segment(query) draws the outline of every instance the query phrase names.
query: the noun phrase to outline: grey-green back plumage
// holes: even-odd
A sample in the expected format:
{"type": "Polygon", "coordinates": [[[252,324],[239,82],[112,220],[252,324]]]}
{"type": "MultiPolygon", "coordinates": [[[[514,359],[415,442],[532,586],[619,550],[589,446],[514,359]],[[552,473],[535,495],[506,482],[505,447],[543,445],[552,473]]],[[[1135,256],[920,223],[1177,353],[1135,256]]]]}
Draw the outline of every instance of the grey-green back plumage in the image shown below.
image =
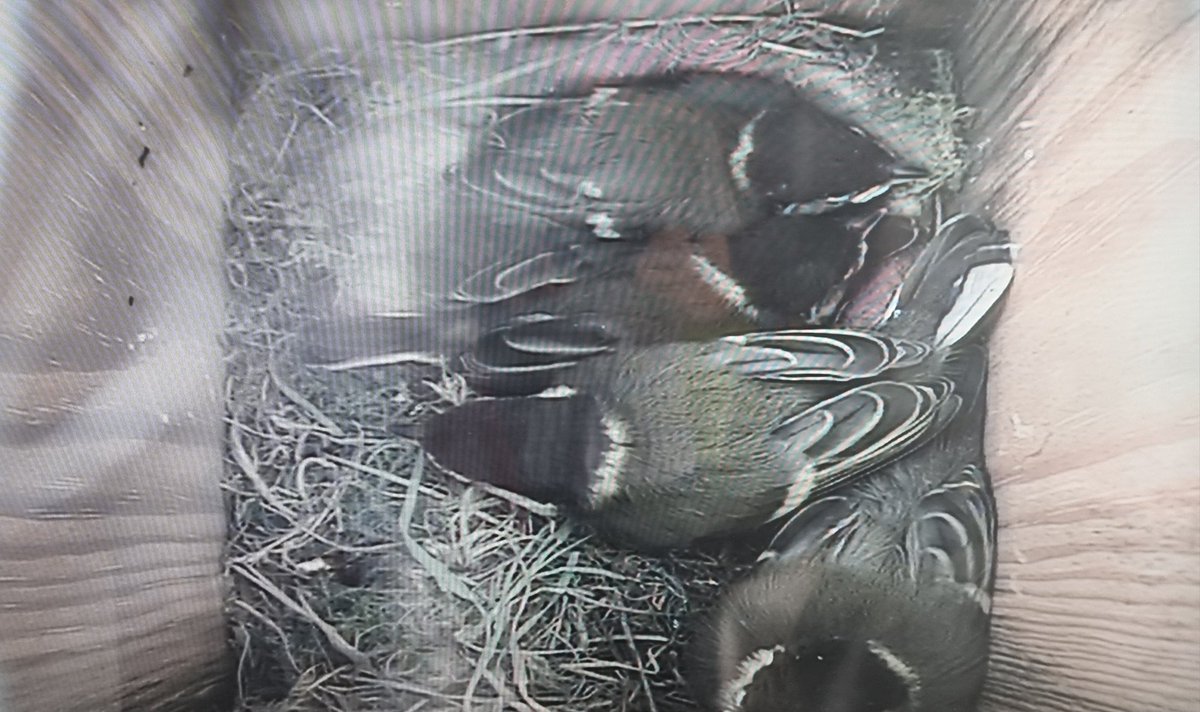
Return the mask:
{"type": "Polygon", "coordinates": [[[969,712],[975,708],[987,668],[992,588],[995,580],[997,517],[983,452],[987,358],[983,343],[1012,275],[1007,237],[976,217],[951,220],[933,240],[902,289],[902,308],[886,328],[905,334],[924,333],[935,346],[939,374],[951,382],[962,407],[936,438],[870,475],[810,499],[785,521],[753,572],[725,593],[696,649],[699,687],[708,706],[721,712],[778,712],[815,708],[832,712],[969,712]]]}
{"type": "Polygon", "coordinates": [[[878,473],[807,503],[782,527],[753,573],[733,586],[722,599],[700,644],[700,686],[711,707],[722,712],[770,712],[808,708],[849,712],[968,712],[973,709],[986,674],[992,589],[995,575],[996,511],[983,461],[982,434],[984,405],[982,348],[971,354],[976,393],[970,393],[970,407],[950,428],[912,455],[893,462],[878,473]],[[828,650],[832,640],[841,645],[831,661],[815,651],[828,650]],[[831,667],[827,676],[813,675],[823,664],[831,667]]]}
{"type": "Polygon", "coordinates": [[[842,330],[808,330],[785,332],[768,332],[705,343],[677,343],[633,350],[583,365],[576,375],[582,383],[605,385],[589,391],[606,415],[606,428],[614,432],[611,458],[594,474],[595,486],[583,506],[590,520],[611,537],[647,548],[680,548],[701,539],[744,532],[791,510],[811,496],[876,468],[935,433],[957,408],[957,398],[943,378],[908,374],[936,355],[916,342],[842,330]]]}

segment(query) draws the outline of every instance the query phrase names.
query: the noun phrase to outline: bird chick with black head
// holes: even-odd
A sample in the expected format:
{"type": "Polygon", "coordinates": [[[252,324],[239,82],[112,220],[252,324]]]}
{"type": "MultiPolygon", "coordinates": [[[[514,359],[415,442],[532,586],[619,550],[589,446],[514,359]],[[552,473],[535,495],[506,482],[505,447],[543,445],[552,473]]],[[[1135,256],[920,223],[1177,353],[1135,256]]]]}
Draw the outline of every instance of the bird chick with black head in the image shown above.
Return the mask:
{"type": "Polygon", "coordinates": [[[622,85],[596,87],[588,95],[549,97],[501,117],[491,129],[486,146],[462,165],[457,175],[480,194],[608,239],[629,238],[666,228],[681,228],[692,233],[735,233],[773,213],[820,213],[849,204],[864,204],[887,193],[892,186],[923,174],[921,170],[900,164],[893,155],[861,130],[830,115],[791,85],[751,74],[681,73],[642,78],[622,85]]]}
{"type": "MultiPolygon", "coordinates": [[[[960,365],[979,377],[965,411],[930,444],[851,485],[806,504],[786,522],[752,575],[734,585],[722,598],[712,619],[710,636],[695,643],[703,659],[701,689],[715,712],[792,712],[797,709],[830,712],[969,712],[974,709],[987,668],[990,611],[995,562],[996,513],[982,454],[984,356],[981,348],[973,357],[961,353],[960,365]]],[[[960,381],[960,393],[971,387],[960,381]]]]}
{"type": "MultiPolygon", "coordinates": [[[[336,369],[458,357],[528,322],[533,315],[554,316],[561,329],[572,322],[590,325],[562,338],[608,348],[612,343],[645,344],[704,339],[761,328],[783,328],[814,324],[824,317],[819,307],[833,288],[849,279],[861,267],[864,250],[884,212],[878,208],[857,208],[824,215],[773,215],[730,235],[663,229],[640,240],[598,240],[592,235],[476,196],[443,196],[441,219],[428,234],[413,239],[405,259],[410,270],[392,293],[395,312],[331,318],[311,324],[301,335],[308,362],[336,369]]],[[[474,384],[486,392],[487,383],[474,384]]]]}
{"type": "MultiPolygon", "coordinates": [[[[828,712],[969,712],[974,709],[986,674],[992,593],[996,561],[996,513],[983,453],[987,359],[983,341],[1012,273],[1003,262],[962,274],[959,298],[943,317],[956,323],[938,326],[938,334],[967,342],[956,349],[946,371],[963,401],[962,410],[937,438],[878,472],[808,502],[786,521],[752,573],[722,596],[707,631],[695,644],[700,694],[714,712],[790,712],[801,709],[828,712]]],[[[938,270],[945,260],[932,260],[917,269],[938,270]]],[[[958,229],[984,228],[969,217],[958,229]]],[[[995,254],[1005,247],[999,235],[991,245],[995,254]]],[[[928,313],[899,318],[928,321],[928,313]]]]}
{"type": "MultiPolygon", "coordinates": [[[[704,342],[675,342],[645,347],[619,345],[603,355],[572,350],[551,337],[554,321],[537,322],[539,337],[524,341],[556,344],[539,359],[513,357],[498,361],[485,352],[468,364],[494,381],[522,381],[555,369],[561,387],[531,396],[477,399],[437,415],[424,424],[422,442],[437,464],[472,479],[487,481],[540,500],[564,504],[612,540],[645,550],[682,548],[701,540],[749,531],[800,506],[805,501],[884,465],[932,437],[953,417],[963,399],[946,371],[956,349],[951,342],[939,342],[938,349],[901,335],[909,330],[927,337],[939,324],[906,316],[907,325],[892,336],[842,329],[761,332],[704,342]]],[[[938,262],[922,273],[919,286],[904,306],[945,303],[969,266],[1007,259],[1007,253],[992,255],[985,249],[991,230],[964,237],[952,226],[937,236],[938,262]]]]}
{"type": "Polygon", "coordinates": [[[389,309],[318,319],[300,334],[308,362],[337,369],[435,359],[468,350],[480,336],[533,312],[567,316],[594,313],[609,324],[610,335],[640,343],[706,338],[757,328],[780,328],[812,324],[814,304],[852,271],[882,210],[868,202],[907,172],[874,140],[823,112],[787,84],[760,77],[699,73],[656,77],[579,96],[550,96],[498,119],[460,165],[440,179],[428,178],[420,195],[406,195],[391,247],[403,267],[388,295],[389,309]]]}

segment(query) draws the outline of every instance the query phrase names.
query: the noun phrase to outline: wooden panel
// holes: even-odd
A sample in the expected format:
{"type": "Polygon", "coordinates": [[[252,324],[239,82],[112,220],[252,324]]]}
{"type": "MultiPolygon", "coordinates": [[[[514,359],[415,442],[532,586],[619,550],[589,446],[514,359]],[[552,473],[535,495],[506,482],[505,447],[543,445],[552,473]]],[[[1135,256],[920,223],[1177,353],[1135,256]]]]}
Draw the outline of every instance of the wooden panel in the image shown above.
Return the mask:
{"type": "Polygon", "coordinates": [[[1079,0],[1066,3],[997,3],[977,19],[961,46],[968,98],[981,107],[980,137],[989,141],[982,174],[970,191],[974,202],[1011,229],[1021,246],[1017,284],[998,334],[994,359],[989,441],[1003,524],[996,629],[998,639],[986,710],[1194,711],[1200,703],[1200,450],[1197,438],[1200,366],[1200,209],[1200,127],[1197,22],[1194,2],[1119,3],[1079,0]]]}
{"type": "MultiPolygon", "coordinates": [[[[112,709],[187,700],[217,680],[223,654],[217,558],[224,523],[215,483],[220,470],[219,229],[228,112],[226,58],[215,43],[211,20],[174,4],[145,10],[31,4],[13,69],[18,93],[0,98],[15,117],[6,138],[0,273],[0,443],[5,491],[0,497],[0,663],[11,709],[112,709]]],[[[1023,247],[1018,284],[995,350],[991,446],[1004,523],[995,666],[986,706],[991,710],[1190,710],[1200,698],[1200,511],[1198,247],[1197,26],[1194,3],[1037,2],[985,3],[961,41],[968,96],[981,107],[985,171],[970,190],[976,204],[1011,228],[1023,247]]],[[[380,33],[426,36],[555,20],[539,4],[508,5],[432,4],[440,10],[401,17],[389,2],[358,13],[333,13],[331,3],[297,12],[267,1],[240,18],[244,36],[299,54],[380,33]]],[[[956,26],[962,4],[841,1],[819,5],[835,12],[937,33],[956,26]]],[[[630,11],[645,17],[700,10],[675,2],[652,2],[630,11]]],[[[581,3],[559,19],[590,19],[613,12],[608,3],[581,3]]]]}
{"type": "Polygon", "coordinates": [[[222,459],[222,371],[218,339],[223,317],[220,235],[231,114],[228,63],[216,40],[216,19],[194,4],[17,3],[5,5],[7,50],[0,90],[4,105],[0,251],[0,710],[181,709],[206,702],[227,669],[220,560],[225,524],[219,481],[222,459]]]}

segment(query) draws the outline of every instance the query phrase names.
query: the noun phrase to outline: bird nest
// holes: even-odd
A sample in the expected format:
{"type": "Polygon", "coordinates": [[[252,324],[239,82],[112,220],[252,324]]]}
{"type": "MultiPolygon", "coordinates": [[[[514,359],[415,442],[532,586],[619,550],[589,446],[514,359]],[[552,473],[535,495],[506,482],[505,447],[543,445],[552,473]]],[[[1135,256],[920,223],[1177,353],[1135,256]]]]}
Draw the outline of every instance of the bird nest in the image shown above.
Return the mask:
{"type": "MultiPolygon", "coordinates": [[[[701,612],[752,557],[732,546],[652,558],[612,547],[546,506],[457,480],[424,466],[420,450],[394,427],[466,397],[462,381],[434,366],[423,370],[381,369],[334,374],[306,369],[292,350],[291,329],[314,309],[313,292],[329,288],[353,243],[327,232],[319,206],[297,171],[313,148],[414,102],[475,102],[545,86],[542,76],[588,51],[629,58],[633,48],[656,47],[654,66],[622,65],[606,71],[612,77],[687,67],[762,71],[804,86],[830,109],[880,137],[893,151],[931,169],[931,183],[954,182],[962,173],[962,148],[956,127],[964,115],[954,100],[946,54],[928,51],[901,52],[873,35],[798,16],[688,19],[510,31],[421,45],[406,43],[297,61],[251,54],[243,58],[227,244],[230,313],[226,332],[228,451],[225,485],[232,511],[226,565],[232,584],[229,604],[241,710],[694,710],[685,675],[687,642],[701,612]],[[434,76],[436,90],[413,95],[410,81],[434,76]],[[403,72],[363,70],[384,55],[403,72]]],[[[932,185],[907,197],[918,202],[932,185]]]]}

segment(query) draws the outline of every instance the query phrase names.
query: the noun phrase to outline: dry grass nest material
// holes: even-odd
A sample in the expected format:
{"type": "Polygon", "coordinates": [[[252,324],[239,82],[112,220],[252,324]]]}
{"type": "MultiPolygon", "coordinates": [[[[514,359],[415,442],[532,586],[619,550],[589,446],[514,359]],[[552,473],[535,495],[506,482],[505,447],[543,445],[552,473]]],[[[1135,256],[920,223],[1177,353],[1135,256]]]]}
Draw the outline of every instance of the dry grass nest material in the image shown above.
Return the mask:
{"type": "MultiPolygon", "coordinates": [[[[650,558],[613,548],[548,508],[454,480],[424,465],[416,446],[390,429],[464,397],[462,383],[435,368],[419,373],[386,370],[330,375],[306,370],[290,350],[290,327],[305,315],[298,295],[327,283],[340,248],[322,239],[286,168],[289,151],[370,118],[377,93],[351,62],[328,58],[291,66],[271,57],[249,56],[243,63],[243,107],[229,207],[227,275],[231,289],[227,339],[228,494],[232,510],[227,565],[233,585],[229,601],[242,710],[655,710],[694,710],[683,674],[686,645],[700,612],[743,567],[747,558],[727,550],[650,558]]],[[[678,31],[678,24],[644,24],[644,31],[678,31]]],[[[612,33],[629,33],[638,27],[613,24],[612,33]]]]}

